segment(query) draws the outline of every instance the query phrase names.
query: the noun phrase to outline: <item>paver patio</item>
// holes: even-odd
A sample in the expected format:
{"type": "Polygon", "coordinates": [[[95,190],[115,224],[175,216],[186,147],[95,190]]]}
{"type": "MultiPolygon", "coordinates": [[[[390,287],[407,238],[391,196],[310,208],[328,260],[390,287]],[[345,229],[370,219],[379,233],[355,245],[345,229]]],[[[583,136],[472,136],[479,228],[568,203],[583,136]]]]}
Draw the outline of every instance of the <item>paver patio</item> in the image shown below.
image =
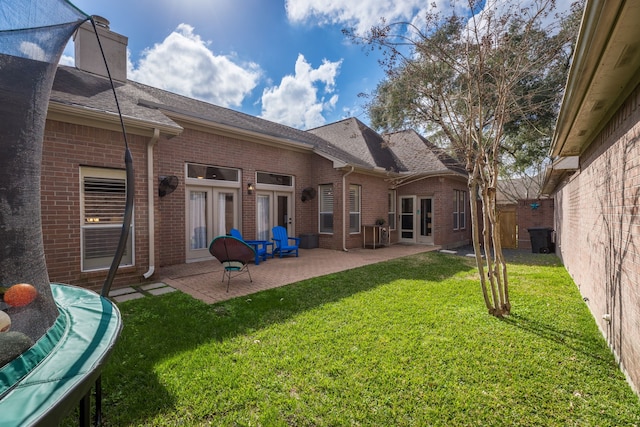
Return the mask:
{"type": "Polygon", "coordinates": [[[424,252],[438,250],[439,246],[411,245],[398,244],[376,249],[351,249],[347,252],[327,249],[300,249],[299,257],[270,258],[258,265],[249,265],[253,282],[249,282],[249,276],[245,274],[232,279],[229,292],[226,291],[226,284],[222,284],[222,265],[216,260],[204,261],[184,264],[161,268],[158,273],[158,282],[188,294],[207,303],[213,303],[281,286],[302,280],[354,268],[387,260],[424,252]]]}

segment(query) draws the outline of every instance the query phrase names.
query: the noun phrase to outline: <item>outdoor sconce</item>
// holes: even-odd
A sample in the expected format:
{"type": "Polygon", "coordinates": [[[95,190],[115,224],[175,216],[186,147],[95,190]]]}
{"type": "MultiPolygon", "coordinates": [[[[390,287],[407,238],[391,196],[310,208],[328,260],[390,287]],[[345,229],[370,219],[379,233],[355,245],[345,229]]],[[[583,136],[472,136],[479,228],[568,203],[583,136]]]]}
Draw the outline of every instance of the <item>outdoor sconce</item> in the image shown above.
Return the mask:
{"type": "Polygon", "coordinates": [[[248,183],[247,186],[247,193],[250,195],[252,195],[254,190],[254,185],[252,183],[248,183]]]}

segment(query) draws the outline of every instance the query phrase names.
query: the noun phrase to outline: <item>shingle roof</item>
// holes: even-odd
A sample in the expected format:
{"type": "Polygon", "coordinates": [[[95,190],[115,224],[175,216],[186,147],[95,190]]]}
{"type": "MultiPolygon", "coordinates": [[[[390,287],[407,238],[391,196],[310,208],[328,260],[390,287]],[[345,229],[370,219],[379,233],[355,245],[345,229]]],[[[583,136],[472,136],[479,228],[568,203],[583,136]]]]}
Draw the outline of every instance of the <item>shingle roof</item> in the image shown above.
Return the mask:
{"type": "Polygon", "coordinates": [[[362,160],[372,167],[377,167],[389,171],[399,172],[407,170],[405,166],[395,157],[393,153],[388,147],[382,136],[355,118],[349,118],[341,121],[319,127],[308,131],[328,141],[333,145],[341,149],[362,160]]]}
{"type": "MultiPolygon", "coordinates": [[[[103,112],[116,114],[117,110],[110,83],[108,79],[70,67],[59,66],[53,84],[50,100],[57,103],[103,112]]],[[[116,91],[123,116],[147,122],[151,125],[156,124],[180,129],[180,126],[159,111],[143,107],[137,104],[140,97],[149,96],[134,85],[115,82],[116,91]]]]}
{"type": "MultiPolygon", "coordinates": [[[[123,116],[154,126],[162,126],[177,133],[183,128],[171,118],[173,113],[243,131],[253,132],[308,149],[327,158],[365,169],[399,172],[412,172],[426,174],[452,172],[467,175],[463,167],[450,157],[413,131],[405,131],[382,136],[355,118],[351,118],[307,131],[300,130],[253,116],[132,81],[124,83],[115,83],[119,103],[123,116]]],[[[51,102],[114,115],[117,110],[108,79],[71,67],[60,66],[57,71],[51,95],[51,102]]]]}
{"type": "Polygon", "coordinates": [[[467,177],[467,173],[462,164],[413,130],[406,130],[384,135],[390,149],[395,155],[411,172],[424,174],[447,173],[452,173],[467,177]]]}
{"type": "Polygon", "coordinates": [[[309,131],[329,141],[333,144],[353,155],[361,158],[373,167],[377,167],[398,172],[408,172],[420,174],[426,174],[451,173],[466,176],[467,172],[460,163],[413,130],[408,130],[387,134],[381,136],[358,120],[354,118],[349,118],[341,121],[310,130],[309,131]]]}
{"type": "MultiPolygon", "coordinates": [[[[125,83],[115,83],[118,100],[123,116],[146,122],[152,125],[157,124],[182,129],[166,112],[172,112],[242,130],[255,132],[305,147],[313,149],[316,153],[351,164],[368,168],[368,164],[313,134],[253,116],[173,93],[129,80],[125,83]]],[[[60,66],[57,72],[50,101],[106,113],[116,113],[117,109],[108,79],[72,67],[60,66]]]]}

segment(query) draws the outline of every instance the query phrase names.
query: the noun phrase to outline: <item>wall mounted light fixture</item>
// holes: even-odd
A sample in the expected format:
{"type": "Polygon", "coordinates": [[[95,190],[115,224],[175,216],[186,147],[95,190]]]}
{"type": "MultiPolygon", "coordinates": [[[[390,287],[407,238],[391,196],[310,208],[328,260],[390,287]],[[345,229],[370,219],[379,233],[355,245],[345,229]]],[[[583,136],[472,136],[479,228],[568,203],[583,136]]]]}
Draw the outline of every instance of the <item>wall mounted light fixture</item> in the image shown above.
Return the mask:
{"type": "Polygon", "coordinates": [[[254,189],[254,185],[252,183],[248,183],[247,186],[247,192],[249,195],[253,194],[254,189]]]}

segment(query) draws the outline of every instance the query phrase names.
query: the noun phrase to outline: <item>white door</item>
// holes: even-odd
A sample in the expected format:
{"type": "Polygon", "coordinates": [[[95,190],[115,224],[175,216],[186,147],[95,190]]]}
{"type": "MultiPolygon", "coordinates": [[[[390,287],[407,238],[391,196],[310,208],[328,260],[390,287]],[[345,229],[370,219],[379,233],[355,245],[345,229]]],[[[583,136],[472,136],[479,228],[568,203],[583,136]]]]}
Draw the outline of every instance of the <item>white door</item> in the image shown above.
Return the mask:
{"type": "Polygon", "coordinates": [[[261,191],[257,193],[257,206],[256,219],[257,239],[262,240],[271,240],[272,236],[271,229],[277,225],[287,228],[288,235],[293,237],[295,232],[293,211],[292,206],[292,193],[287,192],[265,191],[261,191]]]}
{"type": "Polygon", "coordinates": [[[415,213],[416,196],[402,196],[400,199],[400,224],[399,239],[401,242],[412,243],[416,243],[415,228],[415,220],[416,216],[415,213]]]}
{"type": "Polygon", "coordinates": [[[208,245],[215,236],[227,234],[231,228],[236,227],[237,209],[237,189],[222,189],[207,187],[197,187],[187,187],[186,220],[186,261],[209,258],[208,245]]]}

